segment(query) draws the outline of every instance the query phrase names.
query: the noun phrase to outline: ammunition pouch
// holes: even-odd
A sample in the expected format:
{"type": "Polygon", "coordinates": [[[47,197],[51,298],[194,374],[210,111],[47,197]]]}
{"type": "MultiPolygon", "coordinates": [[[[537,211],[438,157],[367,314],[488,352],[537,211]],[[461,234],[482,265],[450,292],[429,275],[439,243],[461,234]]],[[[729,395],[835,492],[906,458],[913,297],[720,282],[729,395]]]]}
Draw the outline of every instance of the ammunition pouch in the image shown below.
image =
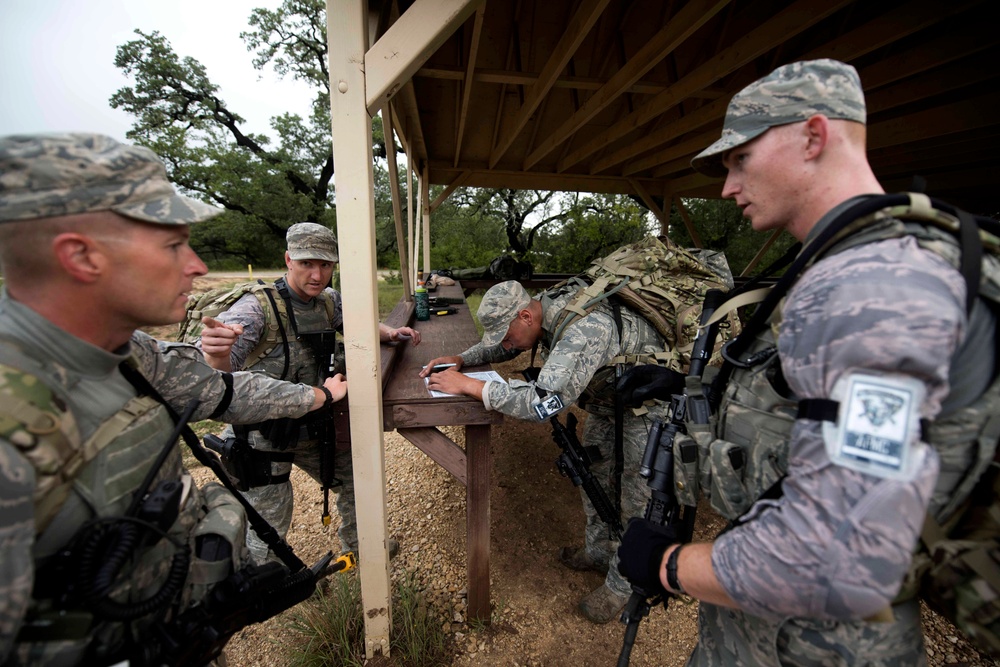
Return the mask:
{"type": "Polygon", "coordinates": [[[283,483],[289,480],[289,474],[272,474],[271,462],[293,462],[294,452],[268,451],[255,450],[244,437],[233,436],[225,439],[209,434],[204,437],[205,446],[219,454],[227,474],[239,490],[244,492],[257,487],[283,483]]]}

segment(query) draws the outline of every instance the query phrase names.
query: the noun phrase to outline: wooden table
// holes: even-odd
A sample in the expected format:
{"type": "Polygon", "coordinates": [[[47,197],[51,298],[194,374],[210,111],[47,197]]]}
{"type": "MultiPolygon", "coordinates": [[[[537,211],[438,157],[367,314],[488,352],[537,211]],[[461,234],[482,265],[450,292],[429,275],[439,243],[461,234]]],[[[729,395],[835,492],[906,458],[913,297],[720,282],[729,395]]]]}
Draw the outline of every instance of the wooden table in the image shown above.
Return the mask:
{"type": "MultiPolygon", "coordinates": [[[[454,286],[439,286],[430,296],[463,300],[460,304],[451,305],[458,313],[437,317],[434,312],[445,307],[431,309],[432,315],[429,321],[413,321],[413,302],[401,302],[383,322],[390,327],[411,326],[421,333],[421,345],[397,344],[382,344],[383,412],[383,430],[395,430],[450,473],[467,488],[467,513],[468,616],[488,624],[491,615],[489,573],[490,555],[490,426],[502,421],[502,414],[485,409],[481,401],[468,397],[433,398],[418,373],[427,362],[436,357],[457,354],[481,340],[464,299],[461,283],[454,286]],[[439,426],[464,426],[465,450],[440,431],[439,426]]],[[[349,438],[346,410],[338,415],[338,440],[342,432],[349,438]]],[[[489,365],[462,369],[466,371],[490,371],[489,365]]]]}

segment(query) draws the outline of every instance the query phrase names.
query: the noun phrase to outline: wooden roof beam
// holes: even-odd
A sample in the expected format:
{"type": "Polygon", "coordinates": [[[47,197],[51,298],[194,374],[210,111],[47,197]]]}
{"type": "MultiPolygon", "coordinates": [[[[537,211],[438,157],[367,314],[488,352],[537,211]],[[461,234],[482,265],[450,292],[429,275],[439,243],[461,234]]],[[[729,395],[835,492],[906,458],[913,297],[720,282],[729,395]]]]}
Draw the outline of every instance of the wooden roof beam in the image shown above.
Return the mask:
{"type": "Polygon", "coordinates": [[[525,160],[523,169],[529,169],[542,159],[629,89],[659,62],[686,40],[699,28],[726,5],[731,0],[695,0],[688,4],[674,17],[621,68],[612,76],[604,86],[588,99],[585,104],[559,127],[534,151],[525,160]]]}
{"type": "Polygon", "coordinates": [[[368,113],[373,115],[406,83],[419,68],[472,14],[486,0],[416,0],[365,53],[364,60],[368,113]]]}
{"type": "MultiPolygon", "coordinates": [[[[846,35],[837,37],[831,42],[818,47],[803,59],[809,59],[826,53],[840,44],[838,56],[850,61],[883,45],[889,41],[888,34],[897,40],[940,21],[944,12],[937,0],[929,0],[918,6],[908,5],[885,14],[846,35]],[[843,44],[853,45],[850,49],[844,48],[843,44]]],[[[646,134],[631,144],[594,163],[592,173],[600,173],[647,151],[652,147],[668,143],[691,129],[689,117],[678,123],[673,123],[664,129],[646,134]]],[[[888,70],[896,79],[918,73],[925,69],[907,52],[897,56],[888,70]]],[[[883,61],[862,72],[862,80],[866,87],[874,86],[886,77],[880,73],[887,68],[883,61]]],[[[954,44],[954,39],[949,36],[943,36],[939,38],[941,49],[955,59],[966,53],[962,47],[954,44]],[[956,51],[960,52],[960,56],[951,56],[956,51]]],[[[655,167],[655,158],[651,156],[625,168],[624,174],[632,174],[655,167]]],[[[662,153],[672,160],[676,156],[670,148],[662,153]]],[[[937,49],[921,48],[922,54],[937,49]]],[[[704,115],[706,106],[694,113],[704,115]]],[[[724,106],[718,117],[723,118],[725,111],[724,106]]],[[[971,48],[982,48],[983,41],[971,48]]],[[[701,124],[712,122],[706,118],[701,124]]]]}
{"type": "Polygon", "coordinates": [[[473,75],[482,31],[483,20],[486,5],[484,1],[476,11],[473,26],[471,41],[466,69],[462,87],[461,104],[458,115],[459,119],[456,138],[456,144],[454,158],[454,166],[458,165],[460,157],[467,115],[474,79],[473,75]]]}
{"type": "MultiPolygon", "coordinates": [[[[688,98],[692,92],[715,82],[765,53],[792,35],[799,33],[845,5],[849,4],[851,0],[799,0],[794,4],[787,7],[736,42],[731,46],[691,72],[668,89],[607,130],[599,134],[566,157],[557,167],[560,172],[564,171],[615,141],[624,137],[688,98]]],[[[609,158],[599,162],[592,171],[597,173],[639,153],[625,155],[623,151],[616,151],[615,156],[624,155],[612,163],[608,162],[609,158]]]]}
{"type": "MultiPolygon", "coordinates": [[[[538,74],[481,68],[474,71],[473,78],[476,84],[507,84],[525,86],[532,86],[538,79],[538,74]]],[[[558,78],[552,87],[558,89],[596,91],[608,84],[608,79],[594,77],[572,76],[567,75],[558,78]]],[[[465,79],[465,68],[437,66],[433,67],[423,67],[414,74],[414,78],[425,78],[460,81],[465,79]]],[[[640,94],[655,95],[669,88],[668,84],[646,80],[635,83],[622,92],[640,94]]],[[[691,98],[717,99],[725,94],[720,88],[710,88],[695,92],[691,98]]]]}
{"type": "Polygon", "coordinates": [[[570,21],[541,71],[537,80],[526,93],[524,102],[518,111],[513,123],[491,152],[489,162],[491,169],[496,165],[517,138],[563,71],[571,58],[599,18],[610,0],[584,0],[570,21]]]}
{"type": "Polygon", "coordinates": [[[431,213],[449,197],[457,188],[462,186],[468,180],[471,175],[471,170],[465,170],[448,184],[444,190],[436,197],[434,201],[429,204],[429,208],[431,213]]]}

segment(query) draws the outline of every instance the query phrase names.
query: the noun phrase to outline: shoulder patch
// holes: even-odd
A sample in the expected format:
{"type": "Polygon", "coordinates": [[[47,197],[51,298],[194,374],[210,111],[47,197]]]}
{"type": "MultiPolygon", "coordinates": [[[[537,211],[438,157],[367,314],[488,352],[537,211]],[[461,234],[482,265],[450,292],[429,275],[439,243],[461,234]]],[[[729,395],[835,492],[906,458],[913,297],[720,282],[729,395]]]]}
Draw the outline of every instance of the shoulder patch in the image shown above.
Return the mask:
{"type": "Polygon", "coordinates": [[[844,376],[835,385],[832,397],[840,403],[836,422],[823,422],[823,434],[828,455],[835,464],[879,477],[907,481],[914,479],[915,473],[926,454],[927,446],[920,441],[920,408],[925,398],[925,386],[912,377],[853,372],[844,376]]]}

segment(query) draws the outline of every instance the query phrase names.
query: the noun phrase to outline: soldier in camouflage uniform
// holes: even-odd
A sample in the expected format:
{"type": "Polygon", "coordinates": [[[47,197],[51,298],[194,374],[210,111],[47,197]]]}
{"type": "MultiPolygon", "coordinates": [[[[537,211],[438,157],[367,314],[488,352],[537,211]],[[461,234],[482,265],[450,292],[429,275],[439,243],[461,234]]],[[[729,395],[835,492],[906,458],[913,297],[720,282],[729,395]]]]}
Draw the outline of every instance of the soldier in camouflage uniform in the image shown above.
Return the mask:
{"type": "Polygon", "coordinates": [[[216,416],[237,422],[302,415],[346,394],[343,377],[332,378],[323,389],[273,380],[253,373],[224,374],[207,367],[194,347],[156,341],[135,328],[179,322],[194,278],[207,271],[188,244],[189,224],[218,215],[218,209],[174,193],[162,163],[149,149],[124,145],[102,135],[51,135],[0,137],[0,261],[6,281],[0,299],[0,543],[0,662],[6,665],[108,664],[128,660],[144,665],[138,654],[158,646],[150,627],[199,602],[212,587],[246,562],[244,510],[219,483],[197,488],[183,470],[177,446],[157,465],[175,425],[168,409],[180,414],[197,399],[191,421],[216,416]],[[135,523],[121,520],[149,474],[152,489],[183,489],[166,511],[161,529],[172,541],[149,539],[125,548],[119,570],[101,585],[89,580],[77,546],[85,542],[102,554],[89,537],[135,523]],[[161,590],[180,547],[192,548],[193,556],[182,580],[161,590]],[[160,589],[166,596],[160,603],[141,609],[160,589]],[[207,541],[219,548],[211,557],[199,546],[207,541]],[[126,608],[116,617],[105,610],[109,605],[126,608]]]}
{"type": "MultiPolygon", "coordinates": [[[[613,365],[617,357],[628,355],[651,355],[665,351],[666,343],[651,323],[626,308],[621,308],[622,331],[620,337],[611,306],[606,302],[568,326],[559,340],[553,340],[554,325],[563,308],[575,297],[580,287],[558,287],[531,298],[519,282],[509,281],[493,286],[484,297],[477,314],[484,329],[483,341],[457,356],[436,358],[420,374],[427,377],[430,367],[438,363],[456,363],[456,370],[430,375],[429,388],[445,392],[468,395],[482,400],[486,408],[520,419],[537,421],[541,419],[534,407],[543,401],[535,388],[540,388],[547,398],[556,395],[566,407],[578,402],[587,413],[581,445],[598,447],[603,459],[591,467],[592,474],[609,493],[615,482],[613,474],[615,427],[612,375],[601,371],[613,365]],[[456,371],[464,366],[507,361],[539,344],[544,362],[536,382],[480,382],[456,371]]],[[[618,573],[616,556],[617,540],[613,540],[585,493],[580,491],[587,519],[584,548],[563,548],[560,559],[572,569],[591,569],[607,574],[604,584],[580,600],[579,608],[586,618],[598,624],[617,619],[631,591],[628,582],[618,573]]],[[[652,407],[648,413],[638,417],[629,410],[625,410],[623,447],[624,471],[621,481],[621,516],[623,524],[629,517],[642,514],[650,492],[638,472],[651,420],[664,417],[663,407],[652,407]]]]}
{"type": "MultiPolygon", "coordinates": [[[[699,642],[688,663],[695,666],[832,665],[912,666],[926,664],[917,599],[897,600],[926,513],[944,507],[968,459],[944,475],[943,458],[921,438],[920,420],[946,420],[981,399],[995,374],[996,320],[980,296],[968,317],[965,308],[966,283],[951,262],[906,235],[834,248],[802,272],[753,351],[776,345],[771,361],[747,371],[735,370],[723,396],[711,452],[725,452],[732,442],[746,453],[745,473],[713,457],[701,477],[714,506],[735,523],[713,542],[676,545],[672,533],[639,521],[630,524],[619,552],[623,573],[639,586],[689,594],[700,600],[699,642]],[[894,442],[900,455],[877,459],[876,446],[890,422],[901,430],[894,442]],[[795,410],[836,401],[841,421],[795,410]],[[873,447],[863,461],[848,455],[848,434],[873,447]]],[[[726,178],[722,196],[733,198],[758,231],[784,229],[804,243],[816,238],[840,210],[864,196],[883,192],[869,165],[865,150],[866,111],[860,80],[854,67],[830,59],[786,64],[738,93],[729,104],[721,139],[693,159],[695,170],[726,178]]],[[[984,424],[986,414],[967,418],[984,424]]]]}
{"type": "MultiPolygon", "coordinates": [[[[246,360],[264,334],[268,318],[261,300],[253,294],[246,294],[216,319],[204,318],[205,327],[197,344],[203,350],[206,363],[220,370],[246,370],[267,376],[312,384],[318,382],[319,366],[312,348],[297,335],[321,331],[343,332],[342,296],[329,286],[334,268],[339,258],[336,238],[330,229],[316,223],[304,222],[289,226],[286,235],[287,249],[285,255],[287,274],[275,284],[292,311],[294,325],[286,318],[280,318],[288,339],[287,349],[280,344],[258,361],[246,366],[246,360]],[[332,309],[323,301],[332,301],[332,309]]],[[[256,451],[277,453],[271,462],[272,482],[251,489],[244,494],[251,503],[284,538],[290,526],[293,508],[293,488],[289,478],[292,462],[320,483],[321,443],[302,426],[294,444],[269,441],[259,429],[249,430],[248,441],[256,451]]],[[[335,475],[341,484],[336,487],[336,504],[341,521],[338,534],[343,551],[359,551],[351,449],[345,448],[334,452],[335,475]]],[[[379,335],[382,342],[409,340],[415,345],[420,343],[420,332],[409,327],[392,328],[379,322],[379,335]]],[[[263,541],[252,531],[247,532],[247,544],[254,559],[261,563],[274,556],[263,541]]],[[[387,545],[391,558],[398,553],[399,542],[389,538],[387,545]]],[[[231,437],[234,431],[230,426],[222,437],[231,437]]],[[[279,319],[272,314],[271,321],[279,319]]]]}

